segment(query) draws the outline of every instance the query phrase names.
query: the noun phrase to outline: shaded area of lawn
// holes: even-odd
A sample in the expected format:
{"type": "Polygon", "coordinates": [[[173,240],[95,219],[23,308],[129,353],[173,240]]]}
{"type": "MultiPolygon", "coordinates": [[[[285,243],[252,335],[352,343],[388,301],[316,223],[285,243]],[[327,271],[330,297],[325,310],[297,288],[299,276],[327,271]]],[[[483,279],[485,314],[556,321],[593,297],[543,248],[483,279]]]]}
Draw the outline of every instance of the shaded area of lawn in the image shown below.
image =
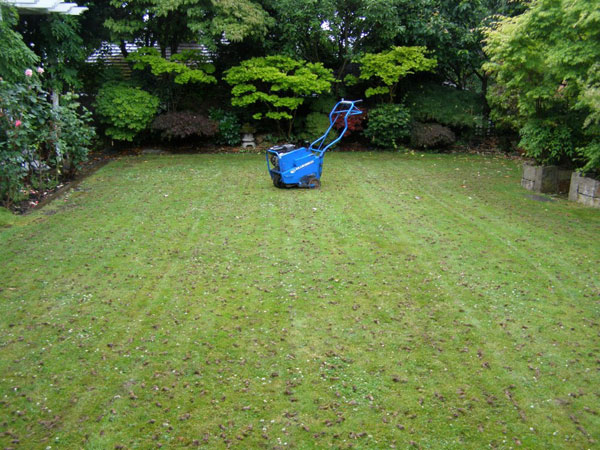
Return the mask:
{"type": "Polygon", "coordinates": [[[0,231],[2,345],[0,372],[3,429],[1,446],[80,448],[218,446],[307,448],[324,446],[374,448],[415,444],[424,447],[589,447],[600,439],[600,284],[598,280],[600,212],[562,201],[535,202],[519,186],[520,168],[508,159],[453,155],[333,154],[326,156],[322,190],[276,190],[271,184],[261,155],[203,155],[131,157],[108,164],[63,198],[0,231]]]}

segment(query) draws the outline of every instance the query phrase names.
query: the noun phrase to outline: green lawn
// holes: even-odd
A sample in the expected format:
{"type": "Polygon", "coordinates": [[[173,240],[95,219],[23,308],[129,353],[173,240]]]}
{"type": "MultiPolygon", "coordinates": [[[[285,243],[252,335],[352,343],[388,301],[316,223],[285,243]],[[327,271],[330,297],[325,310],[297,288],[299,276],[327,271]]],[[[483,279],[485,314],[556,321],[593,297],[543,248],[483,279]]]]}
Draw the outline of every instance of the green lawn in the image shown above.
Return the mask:
{"type": "Polygon", "coordinates": [[[131,157],[110,163],[62,198],[0,230],[0,336],[1,448],[172,448],[192,446],[254,448],[380,448],[416,446],[423,448],[592,448],[600,442],[600,212],[560,199],[550,202],[533,201],[519,185],[520,166],[503,158],[462,155],[331,153],[325,159],[322,190],[278,190],[271,185],[262,155],[198,155],[131,157]]]}

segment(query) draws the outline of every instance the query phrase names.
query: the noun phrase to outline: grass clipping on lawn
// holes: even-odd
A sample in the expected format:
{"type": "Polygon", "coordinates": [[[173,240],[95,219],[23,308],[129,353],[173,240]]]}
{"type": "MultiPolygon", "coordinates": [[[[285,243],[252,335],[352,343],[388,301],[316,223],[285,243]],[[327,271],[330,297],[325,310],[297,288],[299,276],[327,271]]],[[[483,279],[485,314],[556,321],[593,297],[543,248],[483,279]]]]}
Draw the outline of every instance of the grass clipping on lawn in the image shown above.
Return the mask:
{"type": "Polygon", "coordinates": [[[600,212],[561,200],[543,203],[531,200],[519,185],[520,166],[507,159],[470,155],[332,154],[325,159],[322,190],[279,190],[273,187],[261,155],[202,155],[130,157],[108,164],[55,202],[0,229],[0,276],[2,429],[0,446],[30,448],[177,448],[186,446],[256,448],[384,447],[479,448],[485,447],[579,448],[596,446],[600,437],[599,249],[600,212]]]}

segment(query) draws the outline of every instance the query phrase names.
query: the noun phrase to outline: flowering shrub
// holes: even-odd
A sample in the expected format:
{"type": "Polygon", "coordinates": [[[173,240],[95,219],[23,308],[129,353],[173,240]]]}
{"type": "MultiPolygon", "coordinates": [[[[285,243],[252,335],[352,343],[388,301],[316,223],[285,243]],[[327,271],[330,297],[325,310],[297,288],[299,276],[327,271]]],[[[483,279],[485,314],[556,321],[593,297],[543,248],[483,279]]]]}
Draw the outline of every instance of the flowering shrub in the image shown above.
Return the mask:
{"type": "Polygon", "coordinates": [[[77,103],[75,95],[66,95],[59,106],[53,107],[48,101],[49,95],[41,87],[39,76],[43,74],[43,68],[38,68],[36,73],[30,69],[25,70],[25,82],[13,83],[0,80],[0,199],[6,207],[22,198],[25,187],[30,186],[40,189],[54,187],[67,172],[71,172],[86,158],[89,144],[94,135],[94,129],[88,124],[91,120],[90,113],[77,103]]]}

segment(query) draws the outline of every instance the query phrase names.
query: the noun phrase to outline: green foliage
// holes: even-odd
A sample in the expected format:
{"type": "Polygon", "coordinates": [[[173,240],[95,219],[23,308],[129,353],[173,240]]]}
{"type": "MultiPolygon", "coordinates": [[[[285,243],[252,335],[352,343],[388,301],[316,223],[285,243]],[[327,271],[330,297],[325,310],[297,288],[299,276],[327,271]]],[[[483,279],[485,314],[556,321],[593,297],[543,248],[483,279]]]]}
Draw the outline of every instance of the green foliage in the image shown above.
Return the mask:
{"type": "Polygon", "coordinates": [[[519,144],[526,152],[527,156],[534,158],[538,163],[550,165],[568,162],[576,155],[573,132],[561,121],[553,122],[538,120],[531,120],[524,125],[520,130],[521,139],[519,144]]]}
{"type": "Polygon", "coordinates": [[[178,84],[197,83],[209,83],[216,84],[216,78],[210,74],[214,73],[215,69],[214,65],[203,62],[203,57],[200,52],[196,51],[188,50],[184,52],[172,55],[171,60],[161,57],[158,51],[154,48],[148,47],[144,47],[133,53],[128,56],[127,60],[133,62],[133,69],[141,70],[149,67],[152,74],[158,77],[162,75],[172,75],[174,82],[178,84]]]}
{"type": "Polygon", "coordinates": [[[434,122],[457,129],[472,129],[483,122],[483,107],[481,96],[471,91],[462,90],[433,83],[425,83],[408,93],[405,102],[409,109],[413,119],[420,122],[434,122]]]}
{"type": "Polygon", "coordinates": [[[214,108],[209,111],[209,118],[218,123],[218,132],[215,138],[215,143],[222,145],[236,146],[241,143],[241,125],[236,114],[230,111],[226,111],[218,108],[214,108]]]}
{"type": "Polygon", "coordinates": [[[74,172],[78,164],[86,159],[88,148],[94,135],[94,129],[88,124],[91,120],[89,112],[80,106],[75,95],[71,94],[62,97],[60,105],[54,107],[48,102],[49,94],[42,89],[40,77],[35,72],[21,83],[10,83],[6,81],[0,81],[0,197],[6,207],[23,197],[22,192],[27,185],[32,185],[39,189],[55,186],[65,174],[74,172]]]}
{"type": "Polygon", "coordinates": [[[437,64],[436,58],[427,58],[427,51],[426,47],[419,46],[407,47],[400,47],[396,46],[387,51],[375,54],[373,53],[368,53],[356,60],[360,63],[360,79],[365,80],[371,80],[382,85],[367,88],[365,92],[366,97],[383,94],[388,94],[388,101],[392,103],[397,85],[400,80],[408,75],[417,72],[433,70],[437,64]]]}
{"type": "Polygon", "coordinates": [[[410,129],[411,117],[408,109],[402,105],[398,104],[383,104],[369,111],[369,116],[367,126],[363,134],[370,140],[373,145],[383,148],[392,148],[397,149],[400,143],[406,141],[410,134],[410,129]]]}
{"type": "MultiPolygon", "coordinates": [[[[323,135],[330,125],[328,114],[317,112],[312,112],[307,115],[302,122],[301,130],[295,135],[301,140],[311,142],[323,135]]],[[[325,143],[326,145],[336,139],[339,135],[338,131],[332,128],[325,143]]]]}
{"type": "Polygon", "coordinates": [[[332,94],[322,94],[314,98],[310,99],[308,106],[311,112],[317,112],[325,114],[329,114],[338,101],[337,97],[332,94]]]}
{"type": "Polygon", "coordinates": [[[590,172],[598,174],[600,166],[600,140],[593,140],[584,146],[576,149],[578,154],[581,156],[586,163],[581,169],[582,172],[590,172]]]}
{"type": "Polygon", "coordinates": [[[79,88],[83,85],[79,75],[80,66],[84,63],[87,56],[86,48],[80,34],[80,26],[78,17],[61,14],[47,14],[36,16],[27,16],[26,20],[21,21],[19,28],[26,42],[31,43],[33,49],[39,57],[47,73],[44,83],[47,88],[59,92],[71,88],[79,88]]]}
{"type": "Polygon", "coordinates": [[[259,3],[251,0],[131,0],[125,3],[119,0],[111,0],[110,4],[113,12],[105,22],[106,27],[110,30],[113,41],[144,42],[148,47],[157,42],[163,52],[169,46],[174,54],[180,43],[188,41],[200,41],[214,50],[224,38],[231,42],[238,42],[248,37],[263,37],[272,21],[259,3]]]}
{"type": "Polygon", "coordinates": [[[294,116],[297,109],[304,101],[306,96],[313,94],[318,94],[329,91],[333,77],[330,70],[325,68],[321,63],[309,63],[282,56],[267,56],[269,57],[254,58],[244,61],[238,66],[233,67],[226,72],[225,81],[232,86],[232,105],[240,107],[254,106],[256,111],[253,115],[254,119],[259,120],[265,118],[276,120],[279,126],[281,120],[288,120],[288,136],[291,131],[294,116]]]}
{"type": "Polygon", "coordinates": [[[58,109],[52,109],[57,116],[57,145],[55,149],[56,165],[60,164],[60,160],[64,159],[66,163],[65,168],[67,171],[73,173],[78,166],[87,159],[90,146],[95,135],[95,130],[91,127],[92,119],[92,114],[78,102],[78,95],[70,93],[61,96],[58,109]]]}
{"type": "Polygon", "coordinates": [[[18,16],[14,8],[10,8],[0,4],[0,15],[2,18],[0,21],[0,77],[7,81],[16,81],[22,78],[24,72],[27,67],[31,67],[37,64],[39,59],[32,50],[28,48],[20,34],[13,29],[18,20],[18,16]]]}
{"type": "MultiPolygon", "coordinates": [[[[570,127],[575,131],[572,144],[576,148],[595,148],[594,143],[600,136],[598,121],[600,117],[600,79],[598,75],[598,56],[600,52],[600,14],[595,3],[583,0],[535,0],[525,13],[517,17],[504,19],[496,26],[487,30],[486,51],[490,56],[490,61],[484,67],[494,78],[496,84],[488,97],[495,120],[502,121],[518,129],[528,128],[525,132],[529,155],[538,158],[540,163],[546,160],[549,151],[553,154],[552,159],[574,159],[573,147],[564,147],[560,150],[554,146],[544,147],[544,143],[562,139],[563,133],[549,137],[548,130],[536,126],[534,133],[531,123],[546,123],[577,119],[578,123],[570,127]],[[555,155],[553,151],[562,151],[561,155],[555,155]]],[[[578,163],[579,167],[585,166],[587,170],[600,168],[591,162],[590,156],[595,152],[587,150],[578,163]]]]}
{"type": "Polygon", "coordinates": [[[261,38],[266,34],[269,27],[273,24],[273,20],[260,5],[258,2],[247,0],[212,0],[213,14],[212,21],[208,27],[204,21],[197,20],[189,27],[194,31],[201,31],[207,28],[211,34],[217,38],[223,37],[232,42],[239,42],[248,37],[256,37],[261,38]]]}
{"type": "Polygon", "coordinates": [[[138,134],[149,126],[158,111],[159,99],[151,94],[138,88],[132,87],[124,83],[108,82],[99,91],[95,103],[98,113],[103,123],[107,124],[106,134],[116,140],[132,141],[138,134]]]}

